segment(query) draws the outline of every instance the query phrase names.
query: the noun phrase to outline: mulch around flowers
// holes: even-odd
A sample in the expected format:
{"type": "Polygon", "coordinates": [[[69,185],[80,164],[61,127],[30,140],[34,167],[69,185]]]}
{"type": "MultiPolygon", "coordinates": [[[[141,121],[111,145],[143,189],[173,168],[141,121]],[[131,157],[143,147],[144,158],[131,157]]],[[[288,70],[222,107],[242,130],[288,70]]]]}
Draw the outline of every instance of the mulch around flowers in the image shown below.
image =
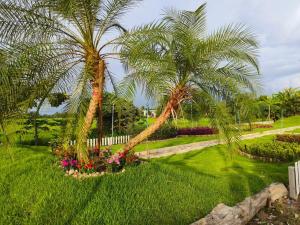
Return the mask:
{"type": "Polygon", "coordinates": [[[300,198],[296,201],[286,198],[282,198],[274,203],[271,207],[267,207],[262,209],[248,224],[249,225],[300,225],[300,198]]]}

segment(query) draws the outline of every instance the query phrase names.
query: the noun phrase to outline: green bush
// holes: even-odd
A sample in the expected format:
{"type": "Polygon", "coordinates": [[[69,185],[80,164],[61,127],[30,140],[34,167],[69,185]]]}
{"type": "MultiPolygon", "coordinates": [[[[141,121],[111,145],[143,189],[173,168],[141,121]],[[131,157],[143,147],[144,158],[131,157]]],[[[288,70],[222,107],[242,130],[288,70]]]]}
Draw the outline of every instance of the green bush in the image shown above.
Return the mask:
{"type": "MultiPolygon", "coordinates": [[[[177,136],[177,130],[175,126],[174,126],[170,123],[166,123],[158,130],[147,139],[150,140],[161,140],[166,139],[173,138],[177,136]]],[[[134,136],[138,134],[147,128],[143,126],[136,126],[131,132],[132,136],[134,136]]]]}
{"type": "Polygon", "coordinates": [[[177,131],[176,127],[169,123],[166,123],[158,130],[153,134],[150,136],[149,140],[160,140],[164,139],[173,138],[177,136],[177,131]]]}
{"type": "Polygon", "coordinates": [[[258,144],[246,145],[245,146],[240,148],[241,151],[249,154],[255,156],[269,158],[275,159],[279,161],[292,161],[296,160],[300,158],[300,145],[296,143],[289,143],[285,142],[273,141],[274,142],[262,143],[258,144]]]}

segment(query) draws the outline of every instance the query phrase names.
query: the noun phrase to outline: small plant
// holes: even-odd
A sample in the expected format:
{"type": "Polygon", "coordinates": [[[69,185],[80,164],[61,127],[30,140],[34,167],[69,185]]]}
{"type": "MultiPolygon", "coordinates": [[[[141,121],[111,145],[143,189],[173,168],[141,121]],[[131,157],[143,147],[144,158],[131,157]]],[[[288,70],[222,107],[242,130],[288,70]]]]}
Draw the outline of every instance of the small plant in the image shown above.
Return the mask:
{"type": "Polygon", "coordinates": [[[112,155],[107,159],[108,169],[111,172],[118,172],[124,169],[125,166],[131,166],[140,164],[140,160],[139,159],[134,153],[130,152],[129,152],[125,154],[124,152],[120,152],[112,155]]]}

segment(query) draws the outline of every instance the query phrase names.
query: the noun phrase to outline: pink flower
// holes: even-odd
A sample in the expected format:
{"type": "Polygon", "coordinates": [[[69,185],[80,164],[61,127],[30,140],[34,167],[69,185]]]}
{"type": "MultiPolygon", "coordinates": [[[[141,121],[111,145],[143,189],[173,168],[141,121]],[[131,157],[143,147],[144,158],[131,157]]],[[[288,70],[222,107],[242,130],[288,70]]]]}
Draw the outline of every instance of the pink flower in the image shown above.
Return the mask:
{"type": "Polygon", "coordinates": [[[73,166],[73,167],[77,165],[77,160],[74,159],[70,161],[70,165],[73,166]]]}
{"type": "Polygon", "coordinates": [[[61,165],[64,167],[68,167],[69,165],[69,161],[65,159],[61,161],[61,165]]]}
{"type": "Polygon", "coordinates": [[[114,159],[110,158],[106,161],[110,164],[114,163],[113,162],[113,160],[114,159]]]}
{"type": "Polygon", "coordinates": [[[110,164],[115,163],[115,164],[120,165],[120,156],[117,154],[113,155],[106,161],[110,164]]]}
{"type": "Polygon", "coordinates": [[[114,162],[119,165],[120,165],[120,161],[118,157],[115,157],[114,162]]]}

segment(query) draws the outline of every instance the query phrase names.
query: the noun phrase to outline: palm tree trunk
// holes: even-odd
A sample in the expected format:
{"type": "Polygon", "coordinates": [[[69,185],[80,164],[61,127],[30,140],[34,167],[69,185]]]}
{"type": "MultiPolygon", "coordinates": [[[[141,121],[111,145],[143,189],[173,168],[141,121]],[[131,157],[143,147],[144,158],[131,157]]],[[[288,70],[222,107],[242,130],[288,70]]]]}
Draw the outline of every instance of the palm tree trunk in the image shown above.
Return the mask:
{"type": "Polygon", "coordinates": [[[98,117],[98,130],[99,134],[98,135],[98,144],[99,150],[101,149],[103,133],[103,99],[104,93],[105,75],[105,63],[102,59],[99,63],[99,91],[98,108],[99,112],[98,117]]]}
{"type": "Polygon", "coordinates": [[[156,131],[167,121],[170,116],[172,112],[172,110],[176,110],[178,108],[179,104],[184,98],[186,92],[185,92],[183,88],[177,88],[173,93],[169,99],[164,109],[160,115],[151,126],[150,126],[132,139],[125,145],[123,149],[125,153],[129,152],[132,149],[137,145],[150,136],[156,131]]]}
{"type": "MultiPolygon", "coordinates": [[[[79,135],[79,142],[77,142],[77,149],[81,149],[83,146],[87,146],[87,141],[88,133],[92,125],[95,113],[98,105],[99,99],[99,92],[98,87],[94,82],[93,87],[93,92],[92,97],[89,104],[88,110],[85,117],[82,128],[79,135]]],[[[82,154],[78,157],[81,158],[82,158],[83,155],[82,154]]]]}
{"type": "MultiPolygon", "coordinates": [[[[88,110],[85,117],[82,128],[80,132],[79,139],[79,143],[78,141],[76,149],[81,149],[86,146],[87,146],[87,141],[88,133],[92,125],[95,113],[96,113],[97,107],[99,111],[98,124],[98,129],[102,137],[103,123],[103,119],[102,121],[103,116],[102,107],[103,98],[104,82],[104,77],[105,65],[104,61],[100,59],[96,56],[95,58],[91,56],[88,56],[87,59],[89,65],[92,66],[93,71],[94,75],[94,79],[92,84],[93,86],[93,92],[92,97],[89,104],[88,110]]],[[[101,144],[101,139],[99,136],[98,144],[100,150],[101,144]]],[[[80,158],[84,157],[83,153],[80,153],[80,158]]]]}

